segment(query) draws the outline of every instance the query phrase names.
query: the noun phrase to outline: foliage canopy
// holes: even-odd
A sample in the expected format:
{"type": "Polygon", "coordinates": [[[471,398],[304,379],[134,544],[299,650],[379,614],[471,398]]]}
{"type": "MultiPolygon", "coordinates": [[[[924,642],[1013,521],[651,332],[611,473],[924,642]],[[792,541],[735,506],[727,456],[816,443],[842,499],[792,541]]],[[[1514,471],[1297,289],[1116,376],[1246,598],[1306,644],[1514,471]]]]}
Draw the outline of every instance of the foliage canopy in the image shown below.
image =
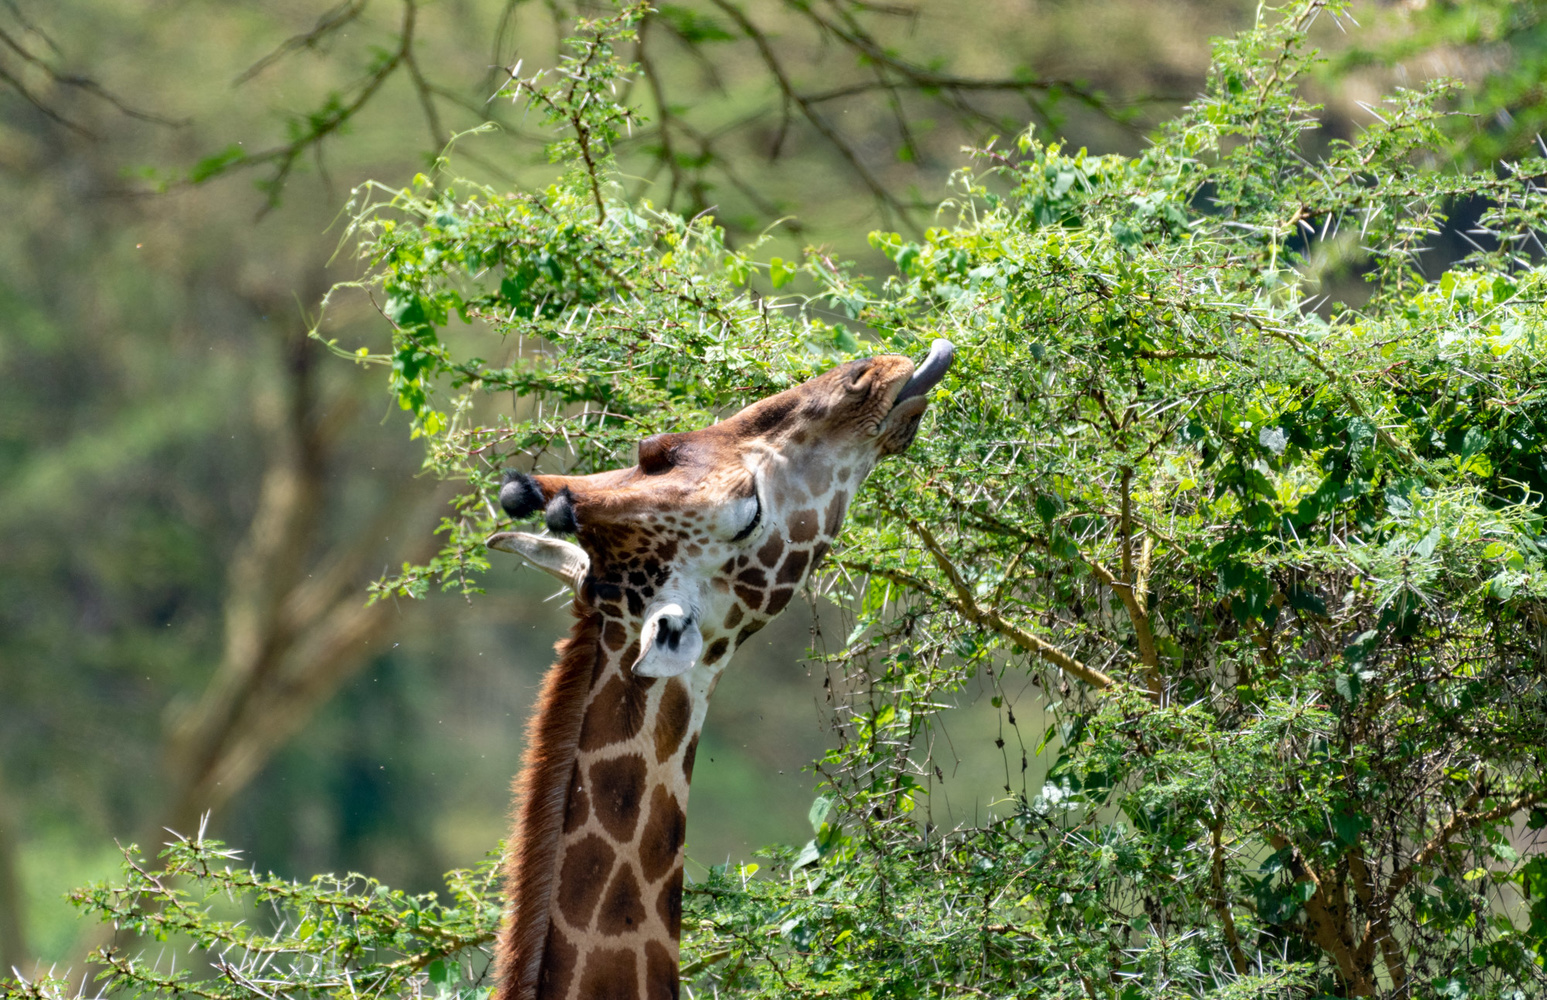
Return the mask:
{"type": "MultiPolygon", "coordinates": [[[[1297,84],[1315,63],[1305,33],[1341,4],[1312,0],[1218,45],[1207,91],[1135,157],[1092,156],[1022,135],[1011,148],[980,148],[922,239],[872,233],[896,272],[874,281],[815,247],[794,261],[729,247],[711,216],[684,218],[623,197],[607,149],[632,114],[613,95],[635,10],[590,23],[560,75],[513,84],[560,126],[564,177],[543,190],[503,193],[421,176],[410,189],[360,188],[354,226],[393,332],[391,352],[347,355],[383,367],[437,474],[468,480],[439,558],[378,582],[377,593],[416,596],[438,584],[475,590],[498,470],[508,464],[590,470],[622,465],[641,436],[700,424],[850,356],[883,350],[917,354],[936,335],[956,342],[959,357],[912,452],[874,474],[817,589],[850,611],[855,626],[835,660],[850,682],[838,708],[843,744],[818,766],[824,783],[805,850],[769,850],[766,865],[727,866],[688,891],[684,979],[706,995],[886,997],[1053,996],[1534,996],[1547,989],[1547,856],[1529,846],[1547,820],[1546,398],[1543,391],[1542,159],[1457,171],[1439,160],[1447,85],[1393,93],[1354,140],[1325,139],[1297,84]],[[939,699],[981,677],[998,690],[1006,795],[984,825],[938,830],[926,818],[930,793],[945,777],[927,748],[939,699]],[[1027,676],[1058,719],[1045,733],[1022,730],[1014,693],[1027,676]],[[1458,229],[1473,247],[1442,275],[1425,271],[1425,247],[1458,229]]],[[[300,915],[266,938],[225,939],[195,911],[184,931],[233,952],[207,996],[343,995],[339,982],[400,970],[446,990],[478,986],[483,964],[456,960],[493,930],[486,883],[462,877],[452,909],[390,897],[428,931],[351,946],[376,887],[320,949],[300,948],[300,915]]],[[[260,883],[258,896],[309,914],[340,886],[260,883]]],[[[81,900],[110,917],[154,921],[125,900],[156,893],[137,871],[125,896],[98,889],[81,900]]],[[[118,961],[117,982],[148,994],[189,990],[148,965],[118,961]]],[[[217,849],[201,842],[173,847],[170,863],[214,890],[236,877],[188,865],[217,849]]]]}

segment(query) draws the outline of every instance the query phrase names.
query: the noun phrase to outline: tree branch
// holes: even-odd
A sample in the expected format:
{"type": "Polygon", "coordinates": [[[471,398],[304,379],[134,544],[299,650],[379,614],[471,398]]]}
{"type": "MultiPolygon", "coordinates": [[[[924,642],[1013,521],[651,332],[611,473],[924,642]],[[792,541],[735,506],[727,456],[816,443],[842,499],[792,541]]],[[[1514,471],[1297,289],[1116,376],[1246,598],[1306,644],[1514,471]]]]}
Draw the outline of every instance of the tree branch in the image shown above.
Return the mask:
{"type": "Polygon", "coordinates": [[[1345,923],[1338,918],[1339,907],[1331,897],[1321,878],[1286,836],[1274,829],[1266,838],[1276,851],[1287,851],[1290,869],[1297,882],[1307,882],[1313,886],[1313,894],[1304,904],[1311,935],[1314,942],[1333,959],[1340,974],[1347,983],[1354,983],[1359,979],[1358,968],[1354,960],[1354,949],[1345,923]]]}
{"type": "Polygon", "coordinates": [[[1223,820],[1216,816],[1210,827],[1211,841],[1212,879],[1215,911],[1220,920],[1233,968],[1238,975],[1244,975],[1250,970],[1250,962],[1242,949],[1224,883],[1225,863],[1222,841],[1223,820]]]}
{"type": "Polygon", "coordinates": [[[358,18],[364,11],[371,0],[342,0],[320,16],[311,30],[292,36],[250,66],[235,78],[232,85],[241,86],[260,74],[270,66],[292,53],[301,49],[313,49],[325,38],[358,18]]]}
{"type": "Polygon", "coordinates": [[[1378,912],[1387,913],[1397,896],[1411,881],[1419,869],[1425,866],[1458,834],[1481,824],[1506,818],[1547,799],[1547,786],[1478,813],[1466,811],[1475,806],[1481,795],[1475,790],[1465,804],[1446,821],[1435,834],[1392,879],[1378,906],[1378,912]]]}
{"type": "MultiPolygon", "coordinates": [[[[105,102],[127,117],[171,127],[179,127],[188,123],[167,118],[131,107],[92,78],[78,74],[62,72],[50,65],[50,61],[30,50],[19,38],[0,28],[0,47],[9,49],[26,64],[40,70],[50,81],[59,86],[83,91],[105,102]]],[[[65,117],[28,88],[20,79],[4,68],[0,66],[0,81],[8,85],[46,116],[72,131],[89,138],[94,136],[87,129],[65,117]]],[[[58,54],[58,47],[37,28],[22,20],[23,27],[42,38],[58,54]]]]}
{"type": "Polygon", "coordinates": [[[955,594],[953,604],[964,617],[978,625],[989,628],[1010,639],[1023,649],[1038,656],[1098,690],[1108,690],[1119,686],[1116,680],[1076,659],[1054,645],[1003,618],[997,611],[980,605],[958,569],[929,529],[902,511],[889,509],[890,513],[906,523],[920,539],[950,583],[955,594]]]}
{"type": "Polygon", "coordinates": [[[767,36],[750,21],[744,12],[727,0],[710,0],[734,20],[748,38],[752,40],[785,100],[799,109],[808,122],[834,147],[871,192],[880,205],[894,213],[899,223],[916,230],[906,208],[859,158],[855,152],[821,116],[807,98],[797,91],[775,53],[767,36]]]}
{"type": "Polygon", "coordinates": [[[666,202],[667,207],[673,205],[678,191],[684,184],[684,175],[672,143],[671,126],[675,116],[671,112],[660,78],[646,48],[647,31],[655,19],[647,15],[641,19],[637,31],[636,57],[656,105],[661,141],[661,153],[659,160],[665,164],[671,177],[671,183],[666,202]]]}

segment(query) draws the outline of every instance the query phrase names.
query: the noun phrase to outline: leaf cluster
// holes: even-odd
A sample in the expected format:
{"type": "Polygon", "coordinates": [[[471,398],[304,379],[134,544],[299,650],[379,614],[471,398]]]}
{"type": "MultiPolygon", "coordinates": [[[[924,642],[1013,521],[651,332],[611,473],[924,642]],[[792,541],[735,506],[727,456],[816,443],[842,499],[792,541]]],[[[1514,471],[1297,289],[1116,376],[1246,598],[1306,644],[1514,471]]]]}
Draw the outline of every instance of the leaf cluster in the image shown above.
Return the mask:
{"type": "MultiPolygon", "coordinates": [[[[501,917],[502,905],[495,891],[499,858],[492,855],[476,868],[447,875],[448,900],[434,893],[408,895],[363,875],[319,876],[300,882],[262,874],[240,865],[239,853],[201,835],[175,838],[159,855],[159,864],[147,864],[132,845],[124,850],[123,880],[94,884],[71,893],[72,904],[145,941],[162,942],[129,954],[110,944],[92,957],[103,967],[103,977],[133,996],[192,996],[208,1000],[272,1000],[273,996],[416,995],[458,996],[481,987],[490,970],[489,951],[501,917]],[[195,956],[179,965],[179,952],[195,956]]],[[[43,998],[62,995],[70,987],[65,979],[45,978],[30,982],[0,982],[6,996],[43,998]]]]}

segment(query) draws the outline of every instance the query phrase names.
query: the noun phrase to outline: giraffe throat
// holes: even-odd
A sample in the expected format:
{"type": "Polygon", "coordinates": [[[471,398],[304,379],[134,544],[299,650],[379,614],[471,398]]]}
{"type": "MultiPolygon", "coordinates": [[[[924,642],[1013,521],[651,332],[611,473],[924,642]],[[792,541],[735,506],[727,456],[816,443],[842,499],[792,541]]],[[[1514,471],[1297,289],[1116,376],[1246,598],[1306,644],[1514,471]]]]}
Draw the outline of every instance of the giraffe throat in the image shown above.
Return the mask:
{"type": "MultiPolygon", "coordinates": [[[[532,995],[543,1000],[676,998],[687,796],[707,698],[695,698],[685,677],[636,677],[628,668],[637,657],[637,646],[605,641],[619,620],[600,611],[592,613],[594,655],[550,869],[553,877],[545,907],[549,921],[539,956],[526,957],[536,967],[532,995]]],[[[577,631],[592,632],[583,621],[577,631]]]]}

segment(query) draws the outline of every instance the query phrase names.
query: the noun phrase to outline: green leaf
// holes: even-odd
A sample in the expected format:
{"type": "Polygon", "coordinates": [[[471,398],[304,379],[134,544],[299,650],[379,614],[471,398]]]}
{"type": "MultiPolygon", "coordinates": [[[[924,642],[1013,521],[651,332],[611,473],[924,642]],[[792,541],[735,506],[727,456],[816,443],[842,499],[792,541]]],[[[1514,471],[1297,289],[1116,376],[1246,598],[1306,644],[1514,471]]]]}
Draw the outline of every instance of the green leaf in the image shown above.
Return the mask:
{"type": "Polygon", "coordinates": [[[1333,829],[1339,840],[1346,845],[1353,845],[1364,832],[1372,828],[1372,821],[1365,815],[1358,813],[1339,813],[1332,816],[1332,823],[1333,829]]]}
{"type": "Polygon", "coordinates": [[[833,808],[833,802],[830,798],[823,796],[818,796],[813,802],[808,812],[808,821],[815,831],[820,832],[833,808]]]}
{"type": "Polygon", "coordinates": [[[698,10],[674,4],[660,4],[656,9],[659,17],[689,46],[710,42],[733,41],[736,37],[716,20],[698,10]]]}
{"type": "Polygon", "coordinates": [[[1513,597],[1516,590],[1516,585],[1512,574],[1507,571],[1497,574],[1487,582],[1487,591],[1490,596],[1500,601],[1508,601],[1513,597]]]}
{"type": "Polygon", "coordinates": [[[246,152],[240,144],[232,144],[219,152],[198,161],[188,172],[189,183],[198,184],[222,173],[232,166],[246,159],[246,152]]]}

